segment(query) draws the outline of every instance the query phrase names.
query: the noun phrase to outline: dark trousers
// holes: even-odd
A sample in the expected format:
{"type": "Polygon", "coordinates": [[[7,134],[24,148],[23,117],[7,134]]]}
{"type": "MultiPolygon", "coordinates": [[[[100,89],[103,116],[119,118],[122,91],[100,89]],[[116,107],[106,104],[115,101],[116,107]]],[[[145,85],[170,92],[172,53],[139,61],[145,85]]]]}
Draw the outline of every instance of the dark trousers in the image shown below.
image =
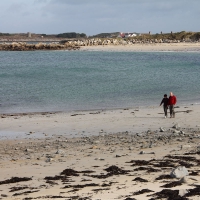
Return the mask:
{"type": "Polygon", "coordinates": [[[170,110],[170,117],[175,117],[174,105],[171,105],[169,106],[170,110]]]}
{"type": "Polygon", "coordinates": [[[167,106],[163,106],[165,116],[167,117],[167,111],[168,107],[167,106]]]}

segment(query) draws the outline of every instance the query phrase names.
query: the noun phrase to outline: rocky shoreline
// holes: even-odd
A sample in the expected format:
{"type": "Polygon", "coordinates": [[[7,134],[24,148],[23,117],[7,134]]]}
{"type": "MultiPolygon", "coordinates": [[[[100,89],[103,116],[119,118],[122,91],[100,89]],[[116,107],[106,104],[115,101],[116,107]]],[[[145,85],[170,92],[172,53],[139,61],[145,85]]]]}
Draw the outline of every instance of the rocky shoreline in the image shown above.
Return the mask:
{"type": "Polygon", "coordinates": [[[11,200],[21,199],[25,200],[38,199],[83,199],[92,200],[96,199],[145,200],[167,199],[192,200],[198,200],[200,193],[199,177],[200,143],[199,105],[191,105],[186,107],[176,107],[176,118],[164,118],[161,107],[152,107],[111,110],[89,111],[83,111],[67,113],[55,113],[51,112],[43,113],[7,114],[1,115],[0,128],[1,126],[0,137],[0,199],[7,199],[11,200]]]}
{"type": "Polygon", "coordinates": [[[177,124],[168,130],[147,131],[136,134],[128,132],[122,132],[110,134],[106,134],[102,132],[99,136],[72,138],[68,138],[64,136],[56,136],[44,139],[29,139],[10,141],[5,140],[0,141],[1,171],[5,171],[6,166],[17,168],[22,168],[23,172],[17,170],[15,176],[10,176],[7,174],[1,176],[0,187],[1,199],[14,199],[19,198],[24,200],[39,199],[83,199],[87,200],[98,199],[122,199],[127,200],[152,199],[174,199],[185,200],[194,199],[200,195],[199,174],[200,136],[200,132],[192,129],[183,129],[177,124]],[[184,167],[184,174],[179,177],[172,176],[172,172],[179,166],[184,167]],[[38,169],[34,172],[31,168],[38,169]]]}
{"type": "Polygon", "coordinates": [[[42,42],[42,41],[35,44],[30,44],[26,42],[19,42],[15,41],[10,43],[6,42],[0,44],[0,51],[25,51],[46,50],[78,50],[82,47],[88,47],[97,46],[101,47],[108,46],[129,46],[142,45],[173,44],[200,44],[200,41],[185,40],[181,40],[157,39],[146,39],[142,40],[131,38],[133,39],[123,39],[119,38],[115,39],[111,39],[107,38],[107,39],[94,38],[92,39],[68,40],[64,40],[59,42],[52,42],[46,43],[48,42],[42,42]]]}
{"type": "Polygon", "coordinates": [[[81,47],[78,46],[68,45],[56,43],[44,43],[30,44],[23,42],[14,42],[10,43],[4,43],[0,44],[0,51],[28,51],[45,50],[77,50],[81,47]]]}

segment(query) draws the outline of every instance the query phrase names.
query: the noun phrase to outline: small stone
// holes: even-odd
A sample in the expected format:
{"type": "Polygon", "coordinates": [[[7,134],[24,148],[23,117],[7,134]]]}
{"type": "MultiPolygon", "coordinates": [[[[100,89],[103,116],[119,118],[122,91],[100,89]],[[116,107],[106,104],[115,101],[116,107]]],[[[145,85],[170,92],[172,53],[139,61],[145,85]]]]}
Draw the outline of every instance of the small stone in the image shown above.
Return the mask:
{"type": "Polygon", "coordinates": [[[145,154],[145,151],[142,151],[138,154],[145,154]]]}
{"type": "Polygon", "coordinates": [[[175,130],[174,129],[173,133],[179,134],[180,132],[181,131],[175,130]]]}
{"type": "Polygon", "coordinates": [[[56,154],[63,154],[66,153],[62,150],[57,150],[56,154]]]}
{"type": "Polygon", "coordinates": [[[186,189],[180,189],[179,192],[179,196],[181,196],[181,197],[188,193],[188,190],[186,189]]]}
{"type": "Polygon", "coordinates": [[[171,128],[180,129],[180,125],[178,123],[176,124],[171,128]]]}
{"type": "Polygon", "coordinates": [[[170,176],[174,178],[181,178],[188,175],[189,174],[186,168],[184,167],[186,166],[178,166],[178,167],[173,169],[171,172],[170,176]]]}
{"type": "Polygon", "coordinates": [[[191,148],[191,145],[182,145],[182,149],[185,148],[191,148]]]}
{"type": "Polygon", "coordinates": [[[27,152],[32,152],[34,150],[29,149],[24,150],[27,152]]]}
{"type": "Polygon", "coordinates": [[[164,132],[166,130],[162,127],[160,127],[160,132],[164,132]]]}
{"type": "Polygon", "coordinates": [[[47,158],[46,162],[52,162],[53,160],[53,158],[47,158]]]}

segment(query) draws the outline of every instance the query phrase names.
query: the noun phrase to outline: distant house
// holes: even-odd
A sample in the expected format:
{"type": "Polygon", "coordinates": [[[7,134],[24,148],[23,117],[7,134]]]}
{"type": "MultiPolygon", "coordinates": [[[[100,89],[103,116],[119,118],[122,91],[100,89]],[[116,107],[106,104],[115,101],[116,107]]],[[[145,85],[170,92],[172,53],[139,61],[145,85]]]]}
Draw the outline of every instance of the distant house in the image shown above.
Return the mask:
{"type": "Polygon", "coordinates": [[[119,34],[119,37],[123,38],[134,37],[138,35],[137,33],[128,33],[130,32],[126,33],[122,32],[119,34]]]}

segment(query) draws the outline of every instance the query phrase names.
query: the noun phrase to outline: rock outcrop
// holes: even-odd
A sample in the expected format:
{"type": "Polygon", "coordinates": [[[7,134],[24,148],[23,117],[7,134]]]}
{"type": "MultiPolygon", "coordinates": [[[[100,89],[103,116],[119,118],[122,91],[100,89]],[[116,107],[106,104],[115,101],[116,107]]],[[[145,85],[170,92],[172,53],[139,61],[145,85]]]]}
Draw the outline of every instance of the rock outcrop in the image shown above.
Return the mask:
{"type": "Polygon", "coordinates": [[[69,44],[51,43],[42,43],[30,44],[23,42],[14,42],[12,43],[4,43],[0,44],[0,50],[3,51],[27,51],[44,50],[77,50],[81,47],[69,44]]]}
{"type": "MultiPolygon", "coordinates": [[[[24,51],[45,50],[77,50],[82,46],[95,46],[102,45],[100,46],[109,45],[130,45],[141,44],[148,45],[166,43],[176,43],[193,42],[191,41],[179,40],[159,39],[145,39],[141,40],[132,38],[125,39],[121,38],[106,38],[102,39],[98,38],[93,38],[89,39],[64,40],[59,42],[44,43],[40,42],[35,44],[32,44],[24,42],[0,43],[0,50],[3,51],[24,51]]],[[[200,41],[195,41],[196,43],[200,41]]]]}

